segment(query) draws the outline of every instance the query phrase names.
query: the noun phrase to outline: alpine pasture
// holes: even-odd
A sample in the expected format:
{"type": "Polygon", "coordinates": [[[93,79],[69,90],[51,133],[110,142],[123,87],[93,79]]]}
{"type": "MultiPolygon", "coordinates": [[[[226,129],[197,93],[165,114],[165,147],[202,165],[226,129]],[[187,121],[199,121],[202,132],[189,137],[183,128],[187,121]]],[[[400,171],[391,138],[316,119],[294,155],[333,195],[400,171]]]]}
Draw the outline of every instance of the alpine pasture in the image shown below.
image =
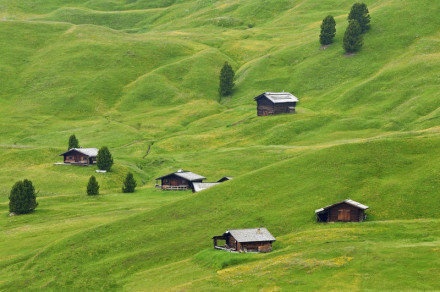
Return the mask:
{"type": "Polygon", "coordinates": [[[352,1],[314,0],[87,0],[0,0],[0,290],[40,289],[107,290],[319,290],[439,290],[440,256],[440,34],[439,1],[365,0],[371,14],[371,28],[364,36],[362,50],[351,56],[344,55],[342,39],[352,1]],[[228,229],[266,226],[277,239],[270,254],[236,254],[213,250],[211,237],[228,229]],[[78,138],[81,147],[109,147],[115,162],[110,173],[95,173],[96,167],[57,166],[72,134],[78,138]],[[157,191],[153,179],[181,168],[200,173],[213,182],[226,175],[234,179],[199,193],[157,191]],[[349,198],[369,206],[367,221],[360,223],[317,224],[313,210],[349,198]],[[266,91],[289,91],[299,98],[295,114],[258,117],[254,97],[266,91]],[[30,179],[36,188],[38,206],[32,214],[8,217],[8,195],[15,181],[30,179]],[[218,92],[219,71],[226,60],[235,69],[235,85],[232,95],[220,99],[218,92]],[[336,19],[336,36],[333,44],[322,50],[318,41],[321,22],[329,13],[336,19]],[[137,182],[136,193],[121,193],[122,184],[128,172],[132,172],[137,182]],[[86,196],[86,186],[90,176],[95,175],[100,185],[99,196],[86,196]],[[150,144],[152,151],[143,159],[150,144]]]}

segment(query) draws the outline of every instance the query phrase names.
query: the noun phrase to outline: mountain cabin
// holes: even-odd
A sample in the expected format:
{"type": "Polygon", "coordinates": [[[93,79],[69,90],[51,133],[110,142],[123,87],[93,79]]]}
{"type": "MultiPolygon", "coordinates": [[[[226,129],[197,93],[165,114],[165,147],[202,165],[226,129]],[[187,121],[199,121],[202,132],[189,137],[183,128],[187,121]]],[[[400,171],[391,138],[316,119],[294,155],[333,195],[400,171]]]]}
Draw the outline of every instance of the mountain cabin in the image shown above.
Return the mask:
{"type": "Polygon", "coordinates": [[[276,240],[272,235],[266,228],[260,227],[261,228],[242,229],[238,229],[230,230],[226,231],[222,236],[213,236],[213,244],[215,249],[225,250],[233,252],[268,252],[272,251],[272,243],[276,240]],[[221,241],[224,244],[220,244],[221,241]]]}
{"type": "Polygon", "coordinates": [[[265,92],[258,96],[253,99],[257,102],[257,115],[262,116],[273,115],[287,113],[295,113],[295,108],[298,101],[298,98],[288,92],[265,92]]]}
{"type": "Polygon", "coordinates": [[[330,205],[320,209],[315,210],[318,222],[361,222],[365,220],[366,216],[365,211],[370,207],[349,199],[330,205]]]}
{"type": "Polygon", "coordinates": [[[202,176],[189,171],[185,171],[181,169],[176,172],[168,174],[162,177],[156,178],[156,182],[160,180],[160,186],[157,182],[155,186],[164,190],[187,190],[191,189],[194,190],[194,183],[201,183],[206,178],[202,176]]]}
{"type": "Polygon", "coordinates": [[[66,152],[59,155],[64,157],[64,164],[81,165],[89,165],[96,164],[97,156],[99,149],[95,148],[72,148],[66,152]]]}

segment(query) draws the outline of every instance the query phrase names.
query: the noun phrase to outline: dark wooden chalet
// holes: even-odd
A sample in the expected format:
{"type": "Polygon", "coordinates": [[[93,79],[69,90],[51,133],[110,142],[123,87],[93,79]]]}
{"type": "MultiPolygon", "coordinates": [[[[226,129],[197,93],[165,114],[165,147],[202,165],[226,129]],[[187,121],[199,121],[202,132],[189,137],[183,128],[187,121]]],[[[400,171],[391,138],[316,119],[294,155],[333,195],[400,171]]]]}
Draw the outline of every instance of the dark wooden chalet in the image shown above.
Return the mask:
{"type": "Polygon", "coordinates": [[[224,250],[239,252],[270,252],[272,249],[272,243],[276,240],[269,231],[265,228],[261,227],[262,228],[243,229],[227,230],[223,235],[219,236],[215,236],[211,239],[213,239],[214,248],[224,250]],[[220,240],[223,244],[219,244],[220,240]]]}
{"type": "Polygon", "coordinates": [[[97,156],[99,149],[95,148],[73,148],[68,151],[59,155],[64,157],[64,164],[81,165],[88,165],[95,164],[96,162],[97,156]]]}
{"type": "Polygon", "coordinates": [[[368,206],[362,204],[357,202],[350,199],[348,199],[341,202],[330,205],[320,209],[315,210],[318,222],[363,222],[366,218],[365,210],[369,208],[368,206]]]}
{"type": "Polygon", "coordinates": [[[254,98],[257,103],[257,115],[262,116],[273,115],[287,113],[295,113],[295,108],[298,101],[298,98],[288,92],[266,92],[254,98]]]}
{"type": "Polygon", "coordinates": [[[156,184],[156,186],[161,188],[163,190],[183,190],[194,189],[194,183],[200,183],[206,178],[202,176],[189,171],[185,171],[181,169],[176,172],[168,174],[162,177],[156,178],[156,181],[161,180],[161,185],[156,184]]]}

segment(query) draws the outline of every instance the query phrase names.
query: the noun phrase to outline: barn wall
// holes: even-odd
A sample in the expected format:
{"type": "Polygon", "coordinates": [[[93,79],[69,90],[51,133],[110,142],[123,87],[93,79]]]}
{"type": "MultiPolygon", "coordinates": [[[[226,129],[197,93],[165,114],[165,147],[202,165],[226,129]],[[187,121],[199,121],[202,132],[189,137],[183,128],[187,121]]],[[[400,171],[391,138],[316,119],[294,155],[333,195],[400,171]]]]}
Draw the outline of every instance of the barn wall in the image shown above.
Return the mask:
{"type": "Polygon", "coordinates": [[[81,153],[75,152],[72,153],[64,155],[64,162],[67,163],[83,163],[88,164],[89,162],[88,157],[89,159],[89,157],[81,153]]]}
{"type": "Polygon", "coordinates": [[[189,188],[189,181],[175,175],[171,175],[161,179],[162,188],[167,189],[165,188],[176,186],[187,186],[185,187],[189,188]]]}
{"type": "Polygon", "coordinates": [[[343,203],[340,204],[330,208],[328,211],[329,216],[328,217],[328,222],[358,222],[363,221],[364,213],[364,211],[349,204],[343,203]],[[341,211],[344,212],[349,212],[349,219],[345,218],[342,220],[339,219],[341,211]]]}
{"type": "Polygon", "coordinates": [[[296,103],[296,102],[281,103],[275,104],[268,99],[264,97],[257,100],[257,115],[260,116],[279,114],[286,113],[294,113],[295,111],[296,110],[292,110],[288,107],[294,107],[295,109],[296,103]]]}
{"type": "Polygon", "coordinates": [[[242,243],[242,250],[247,251],[264,252],[268,252],[272,250],[272,246],[271,242],[248,242],[246,243],[242,243]]]}

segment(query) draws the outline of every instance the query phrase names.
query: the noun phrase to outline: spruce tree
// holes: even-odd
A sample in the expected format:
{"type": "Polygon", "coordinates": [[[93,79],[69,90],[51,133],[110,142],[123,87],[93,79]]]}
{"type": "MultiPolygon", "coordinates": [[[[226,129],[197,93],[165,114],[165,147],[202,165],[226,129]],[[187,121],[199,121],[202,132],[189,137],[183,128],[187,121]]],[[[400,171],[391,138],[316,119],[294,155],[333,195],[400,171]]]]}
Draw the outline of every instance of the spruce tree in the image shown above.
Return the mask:
{"type": "Polygon", "coordinates": [[[97,158],[97,165],[100,170],[103,170],[110,171],[111,168],[113,164],[113,159],[108,147],[104,146],[98,151],[97,158]]]}
{"type": "Polygon", "coordinates": [[[68,146],[68,150],[72,149],[73,148],[79,148],[79,142],[75,135],[71,135],[69,138],[68,146]]]}
{"type": "Polygon", "coordinates": [[[334,16],[329,15],[328,16],[324,18],[321,25],[320,42],[323,45],[328,45],[332,43],[336,33],[336,23],[333,17],[334,16]]]}
{"type": "Polygon", "coordinates": [[[363,43],[362,38],[361,29],[358,23],[354,20],[350,20],[347,28],[344,35],[343,42],[343,46],[346,53],[353,53],[357,51],[362,47],[363,43]]]}
{"type": "Polygon", "coordinates": [[[91,196],[95,195],[99,195],[99,185],[95,177],[96,176],[91,176],[88,182],[87,189],[87,195],[91,196]]]}
{"type": "Polygon", "coordinates": [[[360,26],[361,32],[362,33],[366,32],[370,27],[370,18],[369,11],[366,4],[364,3],[354,3],[352,7],[348,17],[348,20],[356,20],[360,26]]]}
{"type": "Polygon", "coordinates": [[[219,92],[220,96],[226,96],[231,94],[234,84],[234,78],[235,74],[232,68],[229,64],[228,62],[225,62],[221,70],[220,75],[220,81],[219,92]]]}
{"type": "Polygon", "coordinates": [[[23,181],[19,181],[15,183],[11,190],[9,198],[9,211],[18,214],[24,214],[32,212],[36,208],[38,204],[36,201],[36,195],[35,190],[31,181],[26,179],[23,181]]]}
{"type": "Polygon", "coordinates": [[[132,173],[128,173],[124,181],[124,183],[122,189],[123,193],[132,193],[135,191],[136,183],[135,179],[134,178],[132,173]]]}

